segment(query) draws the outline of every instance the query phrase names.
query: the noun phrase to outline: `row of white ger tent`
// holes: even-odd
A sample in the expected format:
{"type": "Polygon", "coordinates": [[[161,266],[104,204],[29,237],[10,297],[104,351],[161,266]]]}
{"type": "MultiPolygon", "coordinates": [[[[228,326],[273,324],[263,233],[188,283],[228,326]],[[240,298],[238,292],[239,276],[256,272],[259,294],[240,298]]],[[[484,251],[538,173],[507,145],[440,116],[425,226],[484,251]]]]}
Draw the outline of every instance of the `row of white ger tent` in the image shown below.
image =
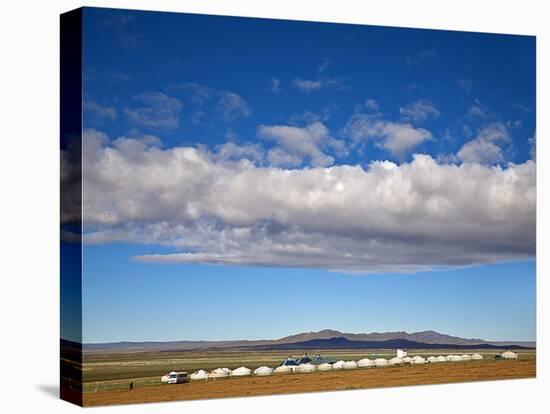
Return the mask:
{"type": "MultiPolygon", "coordinates": [[[[242,367],[232,370],[225,368],[217,368],[209,373],[203,370],[199,370],[190,375],[190,380],[205,380],[209,378],[215,378],[238,377],[254,375],[259,376],[264,376],[271,375],[275,373],[288,373],[292,372],[307,373],[317,371],[327,371],[331,370],[379,367],[409,364],[414,365],[419,365],[427,363],[456,362],[475,360],[482,360],[483,356],[479,354],[462,354],[464,355],[432,356],[425,358],[420,356],[408,357],[394,357],[390,359],[382,358],[378,358],[374,359],[364,358],[357,361],[345,361],[341,360],[332,364],[328,363],[323,363],[317,366],[310,363],[301,364],[297,366],[292,366],[282,365],[275,368],[264,366],[259,367],[253,371],[246,367],[242,367]]],[[[506,359],[517,359],[517,354],[508,351],[502,354],[502,357],[506,359]]]]}

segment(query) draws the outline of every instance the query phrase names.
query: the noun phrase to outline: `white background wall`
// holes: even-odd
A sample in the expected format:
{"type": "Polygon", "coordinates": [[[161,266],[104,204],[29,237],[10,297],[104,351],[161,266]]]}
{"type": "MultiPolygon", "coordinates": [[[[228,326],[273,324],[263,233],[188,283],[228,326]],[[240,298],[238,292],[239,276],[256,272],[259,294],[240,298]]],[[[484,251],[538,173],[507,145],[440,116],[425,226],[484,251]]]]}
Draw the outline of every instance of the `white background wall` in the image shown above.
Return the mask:
{"type": "MultiPolygon", "coordinates": [[[[12,1],[2,3],[0,31],[0,319],[0,410],[7,412],[63,413],[77,411],[76,407],[57,399],[58,365],[58,270],[58,86],[58,14],[83,5],[77,1],[12,1]]],[[[538,307],[538,379],[449,385],[427,386],[207,401],[156,404],[101,408],[102,412],[208,412],[222,409],[225,413],[262,411],[276,413],[315,409],[318,413],[346,411],[379,412],[466,413],[493,412],[504,413],[547,412],[550,383],[548,361],[543,350],[549,342],[548,315],[550,296],[547,278],[549,245],[545,236],[548,232],[548,163],[550,159],[547,146],[549,103],[549,46],[548,13],[542,1],[482,1],[478,0],[430,1],[365,1],[339,0],[324,4],[319,1],[187,0],[113,0],[109,1],[85,1],[84,5],[208,13],[399,26],[529,34],[537,34],[538,64],[537,147],[538,161],[538,307]]]]}

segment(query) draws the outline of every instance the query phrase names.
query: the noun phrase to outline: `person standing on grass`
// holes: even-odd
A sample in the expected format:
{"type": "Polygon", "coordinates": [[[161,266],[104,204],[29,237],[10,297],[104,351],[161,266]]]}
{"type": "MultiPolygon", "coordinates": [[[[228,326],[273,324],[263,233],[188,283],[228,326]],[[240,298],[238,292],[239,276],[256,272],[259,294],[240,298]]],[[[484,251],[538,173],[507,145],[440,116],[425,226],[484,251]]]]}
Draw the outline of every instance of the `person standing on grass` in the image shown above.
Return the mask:
{"type": "Polygon", "coordinates": [[[132,391],[133,391],[134,387],[134,383],[132,382],[130,382],[129,386],[129,390],[132,391]]]}

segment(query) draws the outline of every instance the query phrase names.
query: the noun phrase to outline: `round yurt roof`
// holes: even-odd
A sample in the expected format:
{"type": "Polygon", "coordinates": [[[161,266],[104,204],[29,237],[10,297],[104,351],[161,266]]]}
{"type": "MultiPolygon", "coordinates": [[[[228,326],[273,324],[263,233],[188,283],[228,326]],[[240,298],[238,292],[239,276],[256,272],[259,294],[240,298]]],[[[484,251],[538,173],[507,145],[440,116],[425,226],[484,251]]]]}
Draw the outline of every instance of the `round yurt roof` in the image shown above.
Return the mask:
{"type": "Polygon", "coordinates": [[[343,364],[343,368],[346,369],[353,369],[358,367],[357,362],[353,361],[347,361],[343,364]]]}
{"type": "Polygon", "coordinates": [[[437,358],[439,362],[446,362],[447,360],[447,358],[445,356],[439,355],[437,358]]]}
{"type": "Polygon", "coordinates": [[[331,364],[335,362],[335,360],[328,359],[324,358],[319,355],[316,355],[311,361],[312,364],[317,366],[323,364],[323,363],[327,363],[331,364]]]}
{"type": "Polygon", "coordinates": [[[431,363],[434,363],[439,362],[438,358],[434,356],[431,356],[427,358],[427,361],[431,363]]]}
{"type": "Polygon", "coordinates": [[[462,357],[461,358],[464,360],[471,360],[471,356],[468,354],[464,354],[460,356],[462,357]]]}
{"type": "Polygon", "coordinates": [[[222,368],[217,368],[210,372],[209,376],[213,378],[225,377],[229,376],[230,371],[226,369],[222,368]]]}
{"type": "Polygon", "coordinates": [[[426,362],[426,359],[420,356],[417,356],[413,357],[413,362],[416,363],[422,363],[426,362]]]}
{"type": "Polygon", "coordinates": [[[291,372],[294,370],[289,366],[283,365],[280,366],[276,367],[274,371],[278,373],[291,372]]]}
{"type": "Polygon", "coordinates": [[[281,364],[281,365],[290,366],[298,366],[298,363],[293,359],[289,357],[288,356],[281,364]]]}
{"type": "Polygon", "coordinates": [[[388,360],[384,358],[378,358],[374,360],[376,366],[383,366],[388,365],[388,360]]]}
{"type": "Polygon", "coordinates": [[[300,372],[311,372],[316,370],[316,366],[310,363],[306,363],[304,364],[300,364],[297,369],[299,373],[300,372]]]}
{"type": "Polygon", "coordinates": [[[234,376],[243,376],[250,375],[252,371],[249,368],[245,367],[239,367],[231,372],[231,375],[234,376]]]}
{"type": "Polygon", "coordinates": [[[389,360],[389,364],[394,365],[403,363],[403,358],[398,357],[394,357],[389,360]]]}
{"type": "Polygon", "coordinates": [[[254,372],[255,375],[269,375],[273,373],[273,369],[269,367],[265,366],[262,366],[255,369],[254,372]]]}
{"type": "Polygon", "coordinates": [[[331,364],[329,363],[322,363],[317,366],[317,370],[322,371],[332,370],[333,368],[331,364]]]}
{"type": "Polygon", "coordinates": [[[512,359],[517,358],[517,354],[513,352],[509,351],[506,351],[501,354],[502,357],[506,359],[512,359]]]}
{"type": "Polygon", "coordinates": [[[195,372],[190,375],[190,379],[194,380],[197,379],[204,379],[208,378],[209,373],[204,370],[201,369],[195,372]]]}
{"type": "Polygon", "coordinates": [[[403,358],[403,362],[405,363],[409,363],[412,362],[413,358],[412,358],[408,356],[407,356],[403,358]]]}
{"type": "Polygon", "coordinates": [[[296,360],[297,364],[299,365],[309,363],[311,363],[313,359],[306,355],[305,355],[297,359],[296,360]]]}
{"type": "Polygon", "coordinates": [[[333,365],[333,369],[341,369],[343,366],[345,362],[346,361],[340,360],[336,362],[333,365]]]}
{"type": "Polygon", "coordinates": [[[483,356],[479,354],[473,354],[472,357],[473,360],[482,360],[483,358],[483,356]]]}
{"type": "Polygon", "coordinates": [[[361,359],[357,362],[359,367],[369,367],[374,365],[374,361],[368,358],[365,358],[361,359]]]}
{"type": "Polygon", "coordinates": [[[460,356],[456,355],[451,355],[450,357],[450,361],[454,362],[458,362],[463,360],[460,356]]]}
{"type": "Polygon", "coordinates": [[[228,371],[228,369],[226,368],[217,368],[212,371],[214,373],[227,373],[228,371]]]}

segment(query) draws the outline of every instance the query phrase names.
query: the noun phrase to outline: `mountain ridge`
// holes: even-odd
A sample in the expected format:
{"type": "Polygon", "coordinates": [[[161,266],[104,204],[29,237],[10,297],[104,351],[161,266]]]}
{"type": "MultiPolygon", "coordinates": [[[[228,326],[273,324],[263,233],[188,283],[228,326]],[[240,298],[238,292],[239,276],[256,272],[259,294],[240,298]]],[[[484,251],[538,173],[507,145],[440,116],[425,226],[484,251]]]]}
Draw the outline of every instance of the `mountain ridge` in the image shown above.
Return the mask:
{"type": "MultiPolygon", "coordinates": [[[[459,349],[463,350],[470,349],[501,349],[501,346],[493,345],[487,343],[466,345],[448,344],[430,344],[417,342],[404,339],[397,339],[381,341],[353,341],[340,336],[327,339],[315,339],[302,342],[270,345],[264,346],[254,346],[253,349],[263,350],[298,350],[339,349],[393,349],[397,348],[408,349],[459,349]]],[[[505,348],[508,349],[527,349],[527,347],[516,345],[512,345],[505,348]]]]}
{"type": "Polygon", "coordinates": [[[238,340],[216,341],[143,341],[137,342],[127,341],[103,343],[86,343],[81,346],[85,352],[132,351],[167,351],[211,349],[222,349],[260,347],[267,349],[271,346],[276,347],[292,344],[296,344],[319,340],[329,340],[335,338],[342,338],[351,342],[362,342],[366,346],[368,342],[403,341],[409,341],[414,344],[425,345],[437,345],[460,346],[468,347],[478,345],[485,345],[505,347],[517,346],[531,348],[536,346],[536,341],[488,341],[477,338],[463,338],[440,333],[436,331],[430,330],[408,333],[404,331],[360,333],[347,333],[331,329],[324,329],[319,331],[305,332],[295,334],[272,340],[238,340]]]}

